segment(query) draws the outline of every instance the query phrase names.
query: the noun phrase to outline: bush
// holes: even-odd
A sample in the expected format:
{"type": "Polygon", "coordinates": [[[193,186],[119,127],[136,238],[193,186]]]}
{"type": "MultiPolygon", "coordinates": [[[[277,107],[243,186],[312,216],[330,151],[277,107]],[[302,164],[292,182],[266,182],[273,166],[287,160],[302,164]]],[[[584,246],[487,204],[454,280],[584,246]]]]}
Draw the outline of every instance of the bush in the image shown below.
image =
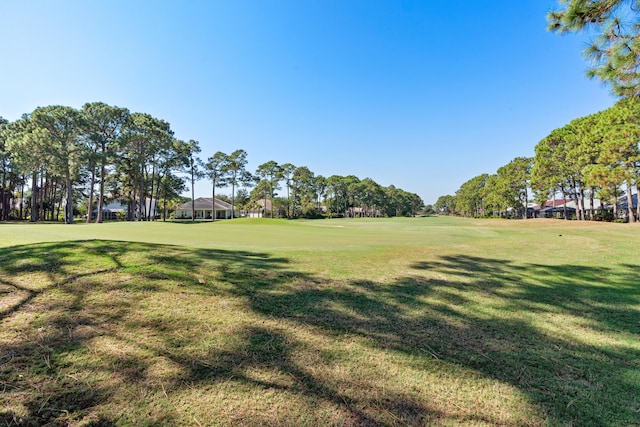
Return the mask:
{"type": "Polygon", "coordinates": [[[599,212],[594,215],[594,220],[597,221],[605,221],[610,222],[615,220],[614,216],[612,212],[610,211],[601,211],[603,212],[599,212]]]}

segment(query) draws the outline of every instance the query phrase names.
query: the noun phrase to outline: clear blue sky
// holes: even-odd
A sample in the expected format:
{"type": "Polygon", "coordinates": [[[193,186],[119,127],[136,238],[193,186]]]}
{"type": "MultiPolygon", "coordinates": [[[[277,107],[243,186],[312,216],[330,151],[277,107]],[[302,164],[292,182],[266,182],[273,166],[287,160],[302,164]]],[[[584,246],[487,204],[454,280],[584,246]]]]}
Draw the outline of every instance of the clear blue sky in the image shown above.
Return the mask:
{"type": "MultiPolygon", "coordinates": [[[[352,174],[419,194],[429,204],[441,195],[455,192],[465,180],[482,173],[492,173],[517,156],[532,156],[535,144],[551,131],[575,118],[610,107],[614,101],[605,87],[584,77],[587,64],[580,54],[589,36],[548,34],[544,15],[558,4],[556,0],[290,0],[186,1],[4,1],[0,5],[0,115],[12,121],[40,106],[61,104],[79,108],[86,102],[100,101],[147,113],[170,122],[178,138],[199,140],[204,160],[217,151],[231,152],[239,147],[247,151],[250,171],[267,160],[304,166],[323,176],[352,174]]],[[[202,181],[195,190],[198,196],[210,195],[209,185],[202,181]]]]}

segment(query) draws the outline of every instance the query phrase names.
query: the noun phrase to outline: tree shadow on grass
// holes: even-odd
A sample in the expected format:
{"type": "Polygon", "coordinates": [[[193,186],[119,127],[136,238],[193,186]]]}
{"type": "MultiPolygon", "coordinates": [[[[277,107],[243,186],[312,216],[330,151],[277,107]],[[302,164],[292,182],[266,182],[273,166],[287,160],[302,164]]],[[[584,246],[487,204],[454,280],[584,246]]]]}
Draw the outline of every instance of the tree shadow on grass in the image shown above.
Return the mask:
{"type": "MultiPolygon", "coordinates": [[[[0,251],[0,323],[0,384],[5,405],[0,420],[10,425],[60,425],[87,422],[91,425],[129,424],[168,425],[195,423],[175,407],[170,396],[189,390],[210,390],[210,386],[232,383],[300,398],[309,408],[329,406],[339,414],[331,422],[342,425],[422,425],[432,422],[482,424],[501,424],[492,414],[468,408],[460,413],[447,413],[415,394],[365,384],[372,399],[351,392],[298,360],[295,353],[303,346],[285,326],[291,324],[321,332],[339,342],[357,341],[377,351],[391,351],[406,355],[418,370],[430,361],[459,367],[519,389],[544,412],[542,420],[548,424],[583,425],[634,425],[640,412],[640,365],[638,309],[640,302],[638,266],[628,264],[605,268],[566,265],[514,264],[500,259],[446,256],[413,264],[413,274],[382,283],[359,279],[338,283],[293,270],[288,260],[264,253],[181,248],[176,246],[104,241],[86,241],[17,246],[0,251]],[[167,313],[148,304],[180,305],[180,294],[196,295],[187,302],[216,297],[216,303],[236,302],[230,309],[218,304],[218,310],[238,310],[238,326],[225,338],[216,330],[206,334],[216,316],[203,317],[187,307],[167,313]],[[158,366],[169,366],[158,376],[158,366]],[[43,282],[30,283],[31,276],[43,282]],[[209,343],[199,350],[198,342],[209,343]]],[[[290,412],[278,421],[265,414],[244,412],[236,418],[219,419],[224,424],[316,424],[328,421],[320,415],[290,412]]],[[[539,424],[541,420],[520,420],[520,424],[539,424]]]]}
{"type": "MultiPolygon", "coordinates": [[[[199,289],[203,295],[211,292],[203,284],[213,279],[212,272],[195,271],[207,260],[214,260],[212,265],[241,265],[253,269],[273,270],[286,261],[263,253],[251,253],[244,251],[194,250],[171,246],[112,241],[94,240],[14,246],[0,250],[0,321],[3,327],[0,333],[0,388],[3,392],[2,406],[9,409],[0,412],[0,419],[9,425],[60,425],[73,424],[83,419],[91,425],[109,425],[110,419],[118,419],[121,415],[96,414],[94,409],[113,401],[119,387],[108,376],[114,376],[127,383],[143,382],[150,364],[136,354],[141,346],[129,337],[136,332],[129,325],[132,312],[140,311],[140,302],[146,295],[182,289],[199,289]],[[85,357],[94,343],[101,340],[114,347],[121,344],[129,346],[101,358],[100,362],[90,356],[85,357]]],[[[176,424],[170,411],[150,418],[150,423],[176,424]]],[[[151,334],[166,337],[166,325],[149,321],[156,329],[151,334]]]]}
{"type": "Polygon", "coordinates": [[[518,388],[543,409],[550,424],[585,425],[634,425],[640,418],[640,326],[639,320],[640,292],[640,266],[626,264],[609,268],[569,265],[513,264],[505,260],[476,257],[447,257],[413,264],[417,275],[397,279],[391,283],[354,281],[338,289],[327,289],[324,283],[278,295],[269,291],[251,290],[253,309],[266,315],[296,319],[302,323],[319,327],[336,335],[353,335],[372,341],[375,347],[395,350],[417,357],[427,353],[434,358],[461,365],[518,388]],[[450,278],[433,280],[420,273],[426,272],[450,278]]]}
{"type": "MultiPolygon", "coordinates": [[[[189,310],[180,319],[159,310],[140,316],[147,295],[163,295],[170,298],[183,292],[204,299],[217,295],[240,303],[240,310],[249,310],[255,305],[263,306],[263,292],[294,290],[300,282],[321,286],[322,280],[288,269],[290,261],[261,252],[190,249],[171,246],[107,241],[80,241],[11,247],[1,254],[0,271],[3,289],[19,297],[3,301],[2,321],[5,328],[0,336],[0,382],[5,392],[3,401],[7,409],[0,413],[0,420],[19,425],[63,425],[81,422],[91,425],[128,424],[171,425],[192,423],[173,406],[169,394],[222,383],[243,384],[257,390],[272,390],[297,397],[299,406],[310,405],[306,410],[284,414],[284,424],[318,424],[327,419],[313,414],[314,405],[334,408],[333,425],[392,425],[400,423],[418,424],[429,411],[425,405],[391,391],[378,391],[383,397],[375,402],[376,410],[369,408],[366,401],[355,399],[337,389],[336,384],[318,376],[295,360],[293,352],[299,346],[287,331],[253,321],[238,325],[228,343],[197,353],[192,348],[197,340],[206,338],[202,331],[215,316],[205,318],[205,323],[189,310]],[[120,396],[132,394],[154,395],[151,400],[130,398],[135,402],[118,413],[118,405],[131,404],[120,396]],[[158,373],[164,365],[176,370],[177,374],[158,373]],[[29,283],[32,276],[41,281],[37,284],[29,283]],[[255,371],[269,373],[265,376],[255,375],[255,371]],[[282,383],[280,375],[291,380],[282,383]]],[[[218,420],[224,424],[239,423],[257,425],[275,421],[258,411],[241,412],[240,417],[218,420]]],[[[291,307],[293,315],[303,315],[299,308],[291,307]]]]}
{"type": "Polygon", "coordinates": [[[640,334],[640,323],[636,322],[640,300],[640,265],[626,264],[608,267],[596,267],[580,265],[547,265],[532,263],[519,266],[508,261],[465,256],[461,257],[446,256],[435,261],[413,264],[415,269],[436,271],[451,275],[459,279],[469,279],[450,285],[459,288],[470,287],[502,299],[511,311],[524,310],[531,312],[555,312],[573,315],[593,321],[593,327],[616,332],[623,331],[634,334],[640,334]]]}

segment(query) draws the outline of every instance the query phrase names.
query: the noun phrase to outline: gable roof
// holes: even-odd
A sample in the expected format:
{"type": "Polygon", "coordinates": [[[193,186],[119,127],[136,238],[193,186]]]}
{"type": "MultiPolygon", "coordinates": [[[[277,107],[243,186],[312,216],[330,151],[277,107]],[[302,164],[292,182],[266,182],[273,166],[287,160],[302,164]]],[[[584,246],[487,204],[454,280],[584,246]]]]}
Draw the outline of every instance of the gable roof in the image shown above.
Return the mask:
{"type": "Polygon", "coordinates": [[[272,209],[272,204],[271,200],[264,198],[256,201],[256,204],[263,208],[263,209],[270,210],[272,209]]]}
{"type": "MultiPolygon", "coordinates": [[[[211,210],[212,204],[212,198],[196,198],[194,201],[196,211],[197,210],[211,210]]],[[[215,201],[215,209],[223,211],[224,210],[232,210],[232,205],[216,198],[215,201]]],[[[180,210],[191,211],[192,207],[191,199],[189,201],[183,204],[179,208],[180,210]]]]}

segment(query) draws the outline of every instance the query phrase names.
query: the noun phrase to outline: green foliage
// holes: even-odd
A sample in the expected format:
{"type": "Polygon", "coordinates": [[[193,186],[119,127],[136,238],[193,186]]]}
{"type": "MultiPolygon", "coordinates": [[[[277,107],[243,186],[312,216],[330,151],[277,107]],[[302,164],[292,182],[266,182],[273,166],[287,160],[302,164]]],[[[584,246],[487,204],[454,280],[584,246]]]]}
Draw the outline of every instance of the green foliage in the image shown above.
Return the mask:
{"type": "Polygon", "coordinates": [[[228,175],[226,171],[226,163],[228,157],[224,152],[218,151],[213,156],[209,157],[207,161],[204,165],[204,174],[211,180],[212,186],[212,221],[216,221],[216,209],[215,205],[216,195],[216,188],[225,187],[228,183],[228,175]]]}
{"type": "Polygon", "coordinates": [[[12,195],[12,191],[19,179],[19,176],[13,163],[7,145],[8,134],[9,128],[7,120],[0,116],[0,220],[8,220],[10,213],[10,200],[12,195]]]}
{"type": "MultiPolygon", "coordinates": [[[[276,191],[281,189],[279,183],[283,178],[283,171],[281,167],[277,162],[271,160],[258,166],[256,172],[256,176],[259,181],[254,190],[256,193],[254,200],[264,199],[265,200],[269,199],[273,208],[275,192],[276,191]]],[[[272,211],[271,216],[275,217],[272,211]]]]}
{"type": "Polygon", "coordinates": [[[456,200],[455,196],[449,195],[445,195],[439,197],[434,206],[436,210],[440,213],[448,215],[455,213],[456,200]]]}
{"type": "Polygon", "coordinates": [[[456,208],[459,213],[465,216],[480,216],[484,215],[484,201],[483,196],[488,176],[487,174],[482,174],[471,179],[462,184],[460,188],[456,193],[456,208]]]}
{"type": "Polygon", "coordinates": [[[514,206],[513,199],[509,193],[504,176],[497,174],[488,175],[482,194],[484,198],[485,212],[485,216],[493,215],[497,213],[499,217],[504,214],[508,208],[514,206]]]}
{"type": "MultiPolygon", "coordinates": [[[[601,194],[605,200],[615,203],[620,187],[626,187],[627,197],[630,201],[632,187],[639,177],[640,151],[638,145],[640,138],[640,102],[635,97],[620,101],[607,110],[574,120],[564,127],[553,131],[550,135],[539,142],[535,149],[536,153],[532,170],[532,186],[538,195],[539,200],[551,197],[559,191],[577,201],[581,212],[581,217],[585,219],[584,198],[585,190],[592,195],[601,194]]],[[[634,217],[632,212],[630,218],[633,223],[634,217]]]]}
{"type": "Polygon", "coordinates": [[[530,180],[532,163],[532,159],[524,157],[517,157],[508,164],[498,169],[497,174],[497,186],[501,198],[519,211],[521,216],[526,219],[527,217],[528,191],[530,180]]]}
{"type": "Polygon", "coordinates": [[[436,212],[433,205],[428,204],[428,205],[425,206],[422,212],[423,215],[427,216],[431,216],[436,214],[436,212]]]}
{"type": "Polygon", "coordinates": [[[561,33],[574,32],[581,32],[585,30],[594,30],[598,35],[584,52],[585,57],[590,60],[593,65],[586,74],[590,77],[595,77],[609,84],[614,94],[627,97],[640,95],[640,73],[637,68],[640,61],[640,37],[638,23],[639,16],[637,0],[563,0],[562,9],[550,12],[547,17],[549,24],[549,30],[561,33]]]}
{"type": "MultiPolygon", "coordinates": [[[[55,220],[62,206],[68,207],[66,221],[73,223],[72,209],[79,196],[88,200],[82,202],[90,210],[97,206],[96,222],[102,222],[102,208],[106,202],[118,200],[127,206],[127,220],[149,221],[157,218],[160,204],[164,215],[166,204],[173,205],[179,193],[185,190],[184,179],[189,181],[193,202],[195,182],[205,177],[212,181],[212,200],[216,199],[216,189],[231,186],[230,203],[235,206],[238,187],[255,188],[250,198],[270,200],[275,205],[276,191],[287,185],[287,206],[278,205],[275,216],[318,218],[326,210],[327,214],[353,217],[414,216],[420,212],[424,204],[419,196],[391,186],[384,188],[370,178],[360,179],[354,175],[326,177],[315,174],[307,167],[297,167],[290,163],[280,165],[272,160],[258,166],[255,177],[246,170],[247,153],[241,149],[228,154],[218,151],[204,163],[198,156],[200,148],[196,140],[183,141],[176,138],[168,122],[143,113],[130,113],[128,109],[95,102],[85,104],[81,110],[61,106],[40,107],[13,123],[0,120],[0,200],[6,199],[7,206],[29,176],[31,199],[28,205],[33,221],[46,219],[55,220]],[[65,203],[61,203],[63,192],[67,195],[65,203]],[[95,201],[96,185],[100,188],[95,201]]],[[[8,209],[0,202],[0,219],[6,219],[8,209]]],[[[251,206],[248,200],[241,200],[237,206],[251,206]]]]}
{"type": "Polygon", "coordinates": [[[300,166],[295,169],[291,176],[290,184],[291,192],[292,214],[294,218],[299,217],[312,217],[317,214],[316,210],[315,201],[316,196],[314,186],[314,174],[307,166],[300,166]]]}
{"type": "MultiPolygon", "coordinates": [[[[125,125],[130,119],[130,114],[129,109],[110,106],[100,102],[85,104],[82,109],[82,114],[84,118],[86,137],[90,145],[91,155],[89,158],[90,168],[93,168],[93,164],[100,164],[99,175],[100,185],[97,208],[96,223],[102,222],[102,212],[105,199],[105,183],[107,179],[107,165],[112,164],[117,151],[117,147],[118,141],[122,134],[125,125]]],[[[93,194],[92,186],[89,190],[91,195],[93,194]]]]}
{"type": "Polygon", "coordinates": [[[232,209],[236,210],[235,206],[236,188],[240,185],[249,183],[253,181],[253,177],[246,171],[247,157],[247,152],[241,149],[238,149],[225,157],[221,165],[221,171],[226,180],[232,187],[231,199],[232,209]]]}
{"type": "Polygon", "coordinates": [[[33,127],[32,132],[36,137],[34,138],[37,143],[37,149],[44,151],[48,160],[47,167],[53,174],[61,177],[64,181],[66,192],[65,221],[68,225],[73,223],[73,183],[78,180],[78,173],[79,169],[88,156],[88,150],[84,140],[80,136],[80,129],[84,123],[82,115],[76,110],[70,107],[60,106],[37,107],[29,118],[33,127]]]}

